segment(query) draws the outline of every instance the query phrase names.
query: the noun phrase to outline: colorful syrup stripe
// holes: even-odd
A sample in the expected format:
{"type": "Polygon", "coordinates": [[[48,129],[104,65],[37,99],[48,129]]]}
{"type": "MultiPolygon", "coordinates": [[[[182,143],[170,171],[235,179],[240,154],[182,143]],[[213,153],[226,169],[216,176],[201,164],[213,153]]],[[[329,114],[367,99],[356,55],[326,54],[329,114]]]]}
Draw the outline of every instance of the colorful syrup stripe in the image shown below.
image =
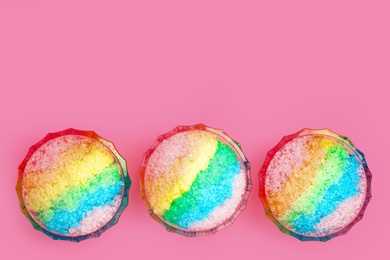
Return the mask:
{"type": "Polygon", "coordinates": [[[362,165],[355,155],[350,153],[346,147],[333,139],[320,136],[306,136],[296,138],[289,142],[276,153],[269,165],[265,184],[267,201],[274,216],[285,226],[301,234],[308,235],[322,235],[337,231],[350,223],[359,212],[364,201],[366,184],[362,165]]]}
{"type": "Polygon", "coordinates": [[[202,230],[214,227],[230,217],[236,209],[245,190],[245,175],[242,164],[230,146],[217,139],[215,135],[204,131],[189,131],[179,133],[162,142],[156,149],[149,159],[145,174],[145,188],[147,199],[154,213],[158,215],[167,222],[182,229],[191,230],[202,230]],[[214,212],[219,212],[218,217],[214,212]]]}
{"type": "Polygon", "coordinates": [[[66,236],[85,235],[92,232],[106,224],[116,213],[120,205],[122,191],[124,184],[122,179],[120,165],[115,161],[114,157],[105,146],[93,139],[81,136],[66,135],[50,140],[39,148],[32,156],[26,166],[23,178],[22,186],[26,208],[46,229],[66,236]]]}

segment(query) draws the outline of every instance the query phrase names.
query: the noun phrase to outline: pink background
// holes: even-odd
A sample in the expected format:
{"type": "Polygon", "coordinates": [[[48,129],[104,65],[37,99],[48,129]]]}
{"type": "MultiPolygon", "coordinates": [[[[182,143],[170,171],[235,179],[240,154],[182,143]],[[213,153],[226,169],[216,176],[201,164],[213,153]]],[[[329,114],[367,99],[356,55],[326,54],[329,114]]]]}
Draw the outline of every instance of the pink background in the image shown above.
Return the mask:
{"type": "Polygon", "coordinates": [[[1,132],[0,165],[1,169],[0,194],[2,210],[0,218],[2,226],[0,258],[61,259],[142,259],[223,259],[309,259],[339,259],[343,256],[356,259],[390,259],[388,236],[390,229],[387,224],[389,211],[389,139],[390,35],[390,1],[312,1],[291,0],[287,1],[162,1],[36,0],[0,0],[0,94],[1,132]],[[69,127],[94,131],[115,143],[121,154],[126,158],[133,183],[130,192],[130,204],[117,224],[99,238],[76,243],[54,241],[34,229],[20,210],[15,190],[18,166],[31,146],[50,132],[62,130],[69,127]],[[327,128],[351,138],[355,145],[364,152],[373,175],[373,199],[368,206],[365,216],[348,234],[326,242],[303,242],[282,233],[266,218],[258,196],[258,174],[266,154],[283,136],[305,128],[327,128]],[[200,122],[224,130],[241,144],[252,165],[253,188],[247,208],[232,225],[209,237],[187,238],[167,231],[150,217],[139,197],[138,172],[144,153],[159,135],[179,125],[195,124],[200,122]]]}

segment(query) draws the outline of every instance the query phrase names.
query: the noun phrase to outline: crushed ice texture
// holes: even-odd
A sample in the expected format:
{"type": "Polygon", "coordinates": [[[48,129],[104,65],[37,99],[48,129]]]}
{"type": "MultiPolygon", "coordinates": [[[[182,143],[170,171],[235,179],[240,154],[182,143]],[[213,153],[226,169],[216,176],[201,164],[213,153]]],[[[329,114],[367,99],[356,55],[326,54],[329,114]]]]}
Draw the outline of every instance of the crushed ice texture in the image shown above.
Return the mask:
{"type": "Polygon", "coordinates": [[[65,135],[50,140],[37,149],[31,157],[26,165],[23,178],[23,190],[26,207],[46,229],[64,235],[85,235],[94,231],[106,224],[115,214],[120,206],[117,198],[121,198],[121,194],[124,183],[121,176],[119,164],[114,161],[114,157],[104,145],[94,139],[80,135],[65,135]]]}
{"type": "Polygon", "coordinates": [[[277,219],[288,228],[304,235],[322,235],[337,231],[350,223],[358,214],[365,197],[365,180],[362,166],[359,160],[342,145],[336,141],[322,137],[309,138],[299,137],[289,142],[277,152],[273,158],[267,171],[266,188],[267,196],[275,196],[266,200],[271,203],[270,208],[284,215],[276,215],[277,219]],[[313,172],[305,172],[313,164],[315,159],[320,160],[320,165],[314,173],[313,177],[305,178],[305,174],[313,175],[313,172]],[[304,176],[292,176],[293,171],[297,175],[305,173],[304,176]],[[273,195],[282,192],[282,197],[273,195]],[[296,181],[286,186],[286,182],[296,181]],[[287,187],[292,190],[282,190],[287,187]],[[308,157],[312,161],[307,161],[308,157]]]}
{"type": "Polygon", "coordinates": [[[163,141],[155,150],[149,159],[145,176],[145,185],[150,184],[145,188],[149,200],[153,198],[151,205],[152,210],[166,208],[160,216],[168,223],[182,229],[199,231],[213,228],[232,216],[242,199],[246,186],[246,176],[242,164],[233,150],[227,145],[222,143],[213,134],[203,131],[192,131],[190,134],[186,132],[178,133],[163,141]],[[169,193],[162,193],[163,189],[169,193]]]}

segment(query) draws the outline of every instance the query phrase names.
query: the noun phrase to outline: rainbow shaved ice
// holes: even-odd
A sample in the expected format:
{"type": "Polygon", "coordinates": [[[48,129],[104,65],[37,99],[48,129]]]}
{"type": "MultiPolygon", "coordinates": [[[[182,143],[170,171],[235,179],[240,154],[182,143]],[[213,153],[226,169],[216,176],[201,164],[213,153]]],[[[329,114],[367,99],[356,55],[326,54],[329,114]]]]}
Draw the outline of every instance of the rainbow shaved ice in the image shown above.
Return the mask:
{"type": "Polygon", "coordinates": [[[141,195],[152,217],[165,226],[169,230],[187,236],[209,235],[232,223],[237,216],[245,207],[251,184],[249,173],[249,164],[238,145],[220,130],[209,128],[203,125],[177,127],[172,131],[160,137],[150,150],[146,153],[140,175],[141,195]]]}
{"type": "Polygon", "coordinates": [[[328,130],[311,130],[305,129],[297,133],[286,137],[272,150],[268,154],[265,162],[259,174],[260,180],[260,191],[259,195],[265,208],[267,216],[283,231],[301,240],[313,240],[326,241],[334,237],[345,233],[358,221],[362,218],[365,209],[371,197],[371,174],[365,161],[364,155],[352,145],[349,139],[340,136],[328,130]]]}
{"type": "Polygon", "coordinates": [[[111,143],[101,138],[93,132],[81,131],[73,129],[69,129],[62,132],[47,135],[41,142],[31,148],[25,159],[19,168],[19,177],[17,189],[23,212],[30,220],[36,229],[40,230],[55,239],[69,240],[77,242],[90,237],[97,237],[104,231],[116,223],[122,211],[127,205],[127,193],[130,183],[124,159],[120,156],[111,143]]]}

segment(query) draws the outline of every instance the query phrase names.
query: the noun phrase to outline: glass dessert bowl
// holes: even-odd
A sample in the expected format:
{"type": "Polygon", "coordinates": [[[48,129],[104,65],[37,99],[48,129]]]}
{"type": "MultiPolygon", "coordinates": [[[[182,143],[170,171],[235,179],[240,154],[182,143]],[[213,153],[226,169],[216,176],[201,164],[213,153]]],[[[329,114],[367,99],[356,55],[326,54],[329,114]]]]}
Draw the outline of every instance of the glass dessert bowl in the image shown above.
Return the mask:
{"type": "Polygon", "coordinates": [[[112,143],[102,138],[92,131],[84,131],[73,129],[68,129],[63,131],[49,134],[39,142],[31,147],[27,155],[19,167],[18,181],[16,188],[22,210],[34,227],[52,238],[77,242],[88,238],[97,237],[106,230],[117,223],[119,217],[128,203],[128,192],[131,182],[127,172],[126,162],[119,154],[112,143]]]}
{"type": "Polygon", "coordinates": [[[151,216],[168,230],[190,237],[202,235],[210,235],[231,224],[239,214],[246,206],[247,199],[252,186],[250,176],[250,165],[243,153],[240,146],[221,130],[211,128],[204,125],[200,124],[192,126],[179,126],[167,133],[158,137],[153,146],[146,152],[139,176],[141,189],[141,196],[151,216]]]}
{"type": "Polygon", "coordinates": [[[259,173],[260,187],[259,196],[265,209],[267,217],[271,219],[279,228],[283,232],[291,235],[303,241],[309,240],[326,241],[334,237],[347,233],[350,228],[363,217],[364,212],[371,197],[371,173],[368,167],[364,156],[352,143],[348,138],[338,135],[327,129],[319,130],[303,129],[297,133],[284,137],[267,155],[264,163],[259,173]]]}

